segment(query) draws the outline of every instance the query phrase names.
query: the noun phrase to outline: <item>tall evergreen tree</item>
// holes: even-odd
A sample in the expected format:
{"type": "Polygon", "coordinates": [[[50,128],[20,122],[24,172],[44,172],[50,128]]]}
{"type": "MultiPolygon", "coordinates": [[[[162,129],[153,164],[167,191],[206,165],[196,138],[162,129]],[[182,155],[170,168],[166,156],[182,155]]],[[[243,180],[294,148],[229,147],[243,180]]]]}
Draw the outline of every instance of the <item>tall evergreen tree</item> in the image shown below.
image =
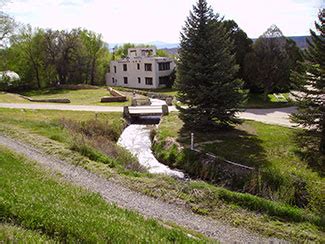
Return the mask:
{"type": "Polygon", "coordinates": [[[243,99],[243,95],[240,90],[242,86],[242,80],[234,80],[234,76],[238,70],[238,65],[235,64],[235,57],[231,53],[233,49],[233,44],[230,40],[229,35],[217,15],[215,15],[212,9],[205,0],[199,0],[190,13],[181,34],[181,41],[179,55],[178,75],[177,86],[179,90],[179,100],[188,107],[186,108],[180,108],[180,118],[185,122],[185,126],[200,129],[205,129],[218,126],[222,126],[238,122],[235,116],[239,106],[243,99]]]}
{"type": "Polygon", "coordinates": [[[308,49],[305,51],[304,56],[305,61],[302,65],[303,68],[301,72],[293,72],[292,78],[300,84],[300,92],[297,97],[298,101],[298,112],[294,114],[293,121],[308,128],[320,137],[319,150],[322,154],[325,154],[325,130],[324,132],[325,124],[325,9],[321,9],[318,16],[319,22],[315,22],[315,26],[318,34],[312,30],[310,30],[311,36],[311,41],[307,40],[308,44],[308,49]]]}

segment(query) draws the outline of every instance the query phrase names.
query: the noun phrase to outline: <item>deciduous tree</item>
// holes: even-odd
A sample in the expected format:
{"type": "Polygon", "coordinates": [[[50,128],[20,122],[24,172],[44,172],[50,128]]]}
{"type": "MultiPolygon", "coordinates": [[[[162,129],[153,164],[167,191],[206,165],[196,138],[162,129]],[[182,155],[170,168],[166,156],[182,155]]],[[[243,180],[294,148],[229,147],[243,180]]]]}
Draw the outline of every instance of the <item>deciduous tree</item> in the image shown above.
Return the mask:
{"type": "Polygon", "coordinates": [[[238,25],[234,20],[225,20],[222,22],[226,29],[229,33],[230,37],[234,44],[234,49],[231,53],[235,55],[236,61],[236,62],[239,66],[239,70],[236,76],[241,79],[245,79],[243,70],[244,64],[244,60],[247,54],[252,51],[252,46],[253,42],[247,35],[238,25]]]}
{"type": "Polygon", "coordinates": [[[264,94],[264,100],[267,100],[268,94],[277,90],[288,91],[292,84],[290,81],[290,75],[291,69],[294,69],[299,58],[299,51],[294,42],[285,38],[280,30],[277,26],[273,25],[260,37],[256,41],[253,46],[253,51],[246,56],[245,61],[244,69],[247,86],[251,91],[256,92],[262,91],[264,94]]]}

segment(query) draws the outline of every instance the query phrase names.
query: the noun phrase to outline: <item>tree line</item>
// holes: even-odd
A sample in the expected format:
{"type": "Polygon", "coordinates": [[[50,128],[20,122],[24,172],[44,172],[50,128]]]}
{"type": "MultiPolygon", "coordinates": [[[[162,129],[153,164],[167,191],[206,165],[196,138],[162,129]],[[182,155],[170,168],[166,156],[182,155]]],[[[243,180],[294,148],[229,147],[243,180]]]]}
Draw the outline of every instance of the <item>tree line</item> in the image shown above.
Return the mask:
{"type": "Polygon", "coordinates": [[[74,29],[70,31],[63,31],[47,29],[47,30],[38,28],[34,29],[28,25],[19,28],[18,32],[10,37],[10,46],[1,50],[1,57],[0,70],[12,70],[18,73],[21,78],[12,88],[22,88],[26,89],[47,87],[62,84],[68,84],[81,83],[94,85],[97,84],[103,84],[109,63],[110,55],[101,35],[85,29],[74,29]]]}
{"type": "Polygon", "coordinates": [[[293,40],[286,38],[278,27],[273,25],[269,28],[257,39],[254,42],[248,38],[246,33],[239,27],[235,21],[231,20],[221,21],[229,33],[229,37],[234,44],[232,54],[234,54],[236,62],[239,66],[239,70],[235,76],[243,80],[244,82],[244,87],[253,93],[264,93],[264,100],[267,100],[268,94],[275,92],[287,92],[295,86],[290,79],[290,73],[297,70],[297,63],[302,61],[302,53],[293,40]]]}

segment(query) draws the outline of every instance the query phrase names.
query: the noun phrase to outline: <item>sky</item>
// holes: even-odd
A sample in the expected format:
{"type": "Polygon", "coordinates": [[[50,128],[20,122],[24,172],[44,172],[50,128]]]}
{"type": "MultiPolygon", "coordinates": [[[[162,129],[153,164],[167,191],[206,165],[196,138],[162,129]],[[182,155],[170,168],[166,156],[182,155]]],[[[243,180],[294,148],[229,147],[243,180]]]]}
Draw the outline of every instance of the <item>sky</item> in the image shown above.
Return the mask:
{"type": "MultiPolygon", "coordinates": [[[[109,43],[147,43],[153,41],[161,41],[171,43],[178,43],[182,27],[192,7],[196,0],[12,0],[5,6],[4,11],[8,13],[21,23],[30,24],[35,27],[70,30],[79,27],[86,28],[102,34],[105,41],[109,43]]],[[[226,19],[233,19],[252,39],[260,36],[269,27],[273,24],[277,25],[286,36],[308,35],[310,28],[314,29],[314,22],[317,17],[318,9],[325,6],[325,0],[207,0],[214,10],[226,19]]]]}

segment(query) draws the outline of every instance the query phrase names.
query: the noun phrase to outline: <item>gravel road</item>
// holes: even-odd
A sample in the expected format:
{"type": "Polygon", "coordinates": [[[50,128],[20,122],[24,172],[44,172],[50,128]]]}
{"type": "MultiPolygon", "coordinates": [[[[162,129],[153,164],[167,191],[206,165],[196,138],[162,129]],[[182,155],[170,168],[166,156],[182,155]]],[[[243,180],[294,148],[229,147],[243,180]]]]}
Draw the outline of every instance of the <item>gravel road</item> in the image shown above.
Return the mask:
{"type": "Polygon", "coordinates": [[[114,203],[121,207],[136,211],[145,216],[158,219],[165,221],[172,222],[178,225],[204,234],[225,243],[281,243],[286,242],[273,238],[265,238],[249,232],[247,230],[236,228],[212,219],[194,214],[190,211],[182,207],[164,202],[144,195],[102,178],[80,167],[72,165],[51,156],[49,156],[38,150],[30,146],[4,136],[0,135],[0,144],[39,163],[41,165],[62,174],[65,179],[77,185],[85,188],[90,191],[99,193],[108,203],[114,203]]]}
{"type": "MultiPolygon", "coordinates": [[[[238,113],[238,117],[242,119],[246,119],[253,120],[269,124],[275,124],[283,126],[290,127],[294,126],[294,124],[290,122],[289,115],[297,110],[295,107],[288,107],[286,108],[260,109],[248,109],[243,112],[238,113]]],[[[78,111],[106,112],[123,112],[123,107],[99,106],[75,105],[53,104],[30,104],[8,103],[0,103],[0,108],[26,109],[49,110],[55,110],[78,111]]],[[[170,106],[168,111],[177,111],[176,107],[170,106]]]]}

